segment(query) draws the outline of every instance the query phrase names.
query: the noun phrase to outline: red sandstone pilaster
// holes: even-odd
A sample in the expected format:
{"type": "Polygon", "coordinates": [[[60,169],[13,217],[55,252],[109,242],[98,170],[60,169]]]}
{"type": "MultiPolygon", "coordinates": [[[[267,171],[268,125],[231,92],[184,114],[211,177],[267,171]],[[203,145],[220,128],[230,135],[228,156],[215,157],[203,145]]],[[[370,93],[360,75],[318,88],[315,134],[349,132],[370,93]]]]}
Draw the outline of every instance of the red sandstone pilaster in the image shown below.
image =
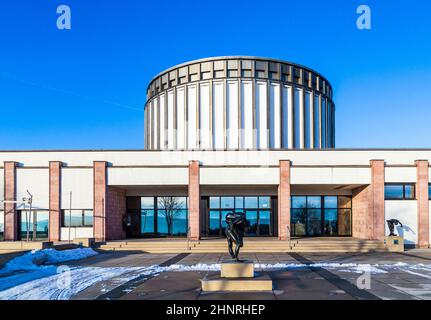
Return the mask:
{"type": "Polygon", "coordinates": [[[107,185],[107,162],[103,161],[96,161],[93,163],[94,193],[94,199],[93,210],[94,218],[93,222],[94,236],[97,241],[106,241],[106,207],[107,185]]]}
{"type": "Polygon", "coordinates": [[[385,198],[384,194],[385,174],[385,165],[384,160],[370,160],[371,168],[371,199],[372,203],[371,205],[373,221],[373,239],[382,239],[385,234],[385,198]]]}
{"type": "MultiPolygon", "coordinates": [[[[4,203],[4,239],[7,241],[14,241],[18,239],[18,220],[15,203],[4,203]]],[[[7,201],[16,201],[16,169],[17,163],[8,161],[9,162],[4,162],[4,199],[7,201]]]]}
{"type": "Polygon", "coordinates": [[[199,161],[192,160],[194,161],[189,161],[189,183],[188,187],[189,205],[189,221],[190,235],[190,239],[194,240],[198,240],[200,236],[200,191],[199,168],[199,161]]]}
{"type": "Polygon", "coordinates": [[[430,233],[429,224],[429,192],[428,188],[429,180],[429,164],[427,160],[417,160],[415,162],[417,169],[416,194],[417,204],[418,226],[418,246],[421,248],[429,248],[429,231],[430,233]]]}
{"type": "Polygon", "coordinates": [[[58,161],[51,161],[49,164],[49,241],[60,241],[61,214],[61,169],[62,163],[58,161]]]}
{"type": "Polygon", "coordinates": [[[356,238],[365,239],[373,239],[373,224],[372,201],[372,192],[371,194],[372,186],[368,184],[367,186],[359,187],[352,190],[352,236],[356,238]]]}
{"type": "Polygon", "coordinates": [[[126,212],[126,194],[125,190],[117,188],[111,187],[107,187],[106,208],[106,221],[105,225],[106,233],[106,240],[114,240],[125,239],[126,236],[123,227],[123,217],[126,212]]]}
{"type": "Polygon", "coordinates": [[[279,165],[279,176],[278,201],[278,236],[279,240],[288,240],[288,226],[290,228],[290,199],[291,195],[290,186],[290,160],[280,160],[279,165]]]}

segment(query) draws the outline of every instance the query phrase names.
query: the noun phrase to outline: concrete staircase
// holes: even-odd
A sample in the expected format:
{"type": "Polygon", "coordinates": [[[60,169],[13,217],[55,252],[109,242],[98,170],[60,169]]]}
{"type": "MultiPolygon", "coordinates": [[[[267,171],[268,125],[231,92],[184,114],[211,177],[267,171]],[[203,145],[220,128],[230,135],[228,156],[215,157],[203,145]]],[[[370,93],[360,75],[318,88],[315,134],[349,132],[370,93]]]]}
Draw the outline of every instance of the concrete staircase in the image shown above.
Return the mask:
{"type": "MultiPolygon", "coordinates": [[[[346,252],[383,252],[387,250],[383,243],[377,240],[367,240],[351,238],[329,238],[323,237],[321,238],[307,238],[293,239],[290,241],[280,241],[275,238],[246,238],[244,241],[244,246],[240,251],[244,253],[274,253],[297,252],[337,252],[341,253],[346,252]]],[[[226,239],[209,239],[189,242],[185,239],[141,239],[139,240],[109,241],[99,245],[99,249],[110,251],[125,251],[136,252],[159,253],[228,253],[226,239]]]]}

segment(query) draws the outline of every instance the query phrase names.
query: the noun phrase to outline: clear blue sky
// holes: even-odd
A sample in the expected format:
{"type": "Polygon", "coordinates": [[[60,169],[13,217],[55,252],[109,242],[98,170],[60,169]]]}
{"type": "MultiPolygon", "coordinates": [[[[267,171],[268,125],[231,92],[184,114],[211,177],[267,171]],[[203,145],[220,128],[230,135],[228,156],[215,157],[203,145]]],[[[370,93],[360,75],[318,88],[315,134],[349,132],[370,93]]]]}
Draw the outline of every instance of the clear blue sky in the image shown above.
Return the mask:
{"type": "Polygon", "coordinates": [[[285,59],[311,67],[326,76],[333,85],[336,108],[336,147],[431,147],[431,1],[372,0],[280,1],[205,1],[165,0],[151,1],[127,0],[119,1],[33,0],[5,1],[0,3],[0,104],[1,108],[0,149],[118,149],[143,147],[143,109],[147,84],[153,76],[166,68],[189,60],[218,55],[252,55],[285,59]],[[362,32],[356,28],[356,8],[361,4],[370,5],[372,12],[372,30],[362,32]],[[72,30],[57,30],[57,5],[68,4],[72,12],[72,30]]]}

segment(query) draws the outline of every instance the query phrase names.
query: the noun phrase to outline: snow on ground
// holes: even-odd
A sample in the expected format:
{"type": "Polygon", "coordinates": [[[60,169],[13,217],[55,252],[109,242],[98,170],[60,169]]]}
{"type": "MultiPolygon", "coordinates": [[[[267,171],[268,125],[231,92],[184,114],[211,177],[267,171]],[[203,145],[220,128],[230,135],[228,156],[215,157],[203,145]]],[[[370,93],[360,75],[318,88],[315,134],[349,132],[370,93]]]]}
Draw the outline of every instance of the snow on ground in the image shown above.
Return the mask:
{"type": "MultiPolygon", "coordinates": [[[[94,267],[88,268],[81,268],[77,267],[64,272],[35,280],[10,288],[4,291],[0,292],[0,300],[65,300],[69,299],[74,295],[83,290],[98,282],[108,280],[114,277],[120,276],[131,271],[131,268],[122,267],[108,268],[98,268],[94,267]]],[[[131,277],[124,277],[123,282],[129,281],[131,277]]]]}
{"type": "Polygon", "coordinates": [[[0,270],[0,274],[8,273],[16,271],[35,270],[39,270],[41,266],[58,263],[74,260],[77,260],[89,257],[98,254],[97,252],[90,248],[79,248],[73,249],[60,251],[53,249],[34,250],[30,252],[24,254],[13,259],[6,263],[4,268],[0,270]]]}
{"type": "MultiPolygon", "coordinates": [[[[0,270],[0,300],[9,299],[13,300],[17,299],[24,300],[30,299],[45,300],[57,300],[70,299],[76,294],[97,283],[111,283],[108,287],[112,290],[113,286],[117,286],[141,276],[155,276],[163,272],[212,271],[220,271],[220,263],[207,264],[203,263],[191,265],[176,264],[164,267],[156,265],[137,267],[111,267],[107,268],[97,267],[68,267],[53,265],[72,260],[81,259],[97,254],[94,250],[78,249],[59,251],[52,249],[33,251],[16,258],[7,263],[4,268],[0,270]]],[[[322,263],[305,264],[295,263],[255,264],[255,270],[273,271],[277,270],[282,271],[306,269],[311,267],[337,271],[341,272],[361,274],[365,272],[376,274],[401,271],[431,279],[431,264],[408,264],[399,262],[394,264],[367,264],[345,263],[322,263]]],[[[101,295],[105,292],[101,284],[101,295]]]]}
{"type": "Polygon", "coordinates": [[[17,257],[16,257],[5,264],[4,268],[0,269],[0,291],[34,280],[55,275],[57,273],[58,267],[51,264],[81,259],[98,254],[96,251],[88,248],[78,248],[75,249],[59,251],[54,249],[34,250],[17,257]]]}

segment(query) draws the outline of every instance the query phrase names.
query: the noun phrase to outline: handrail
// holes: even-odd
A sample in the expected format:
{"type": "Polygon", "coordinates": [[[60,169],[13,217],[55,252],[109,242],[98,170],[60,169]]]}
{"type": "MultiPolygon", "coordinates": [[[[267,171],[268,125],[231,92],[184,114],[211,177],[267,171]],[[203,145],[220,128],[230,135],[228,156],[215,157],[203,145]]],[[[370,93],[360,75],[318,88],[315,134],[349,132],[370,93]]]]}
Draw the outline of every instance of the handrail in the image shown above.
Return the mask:
{"type": "Polygon", "coordinates": [[[289,243],[289,248],[292,249],[291,244],[291,238],[290,227],[289,225],[285,226],[287,227],[287,235],[289,243]]]}
{"type": "Polygon", "coordinates": [[[186,250],[191,250],[190,243],[190,226],[188,226],[187,233],[187,245],[186,250]]]}

